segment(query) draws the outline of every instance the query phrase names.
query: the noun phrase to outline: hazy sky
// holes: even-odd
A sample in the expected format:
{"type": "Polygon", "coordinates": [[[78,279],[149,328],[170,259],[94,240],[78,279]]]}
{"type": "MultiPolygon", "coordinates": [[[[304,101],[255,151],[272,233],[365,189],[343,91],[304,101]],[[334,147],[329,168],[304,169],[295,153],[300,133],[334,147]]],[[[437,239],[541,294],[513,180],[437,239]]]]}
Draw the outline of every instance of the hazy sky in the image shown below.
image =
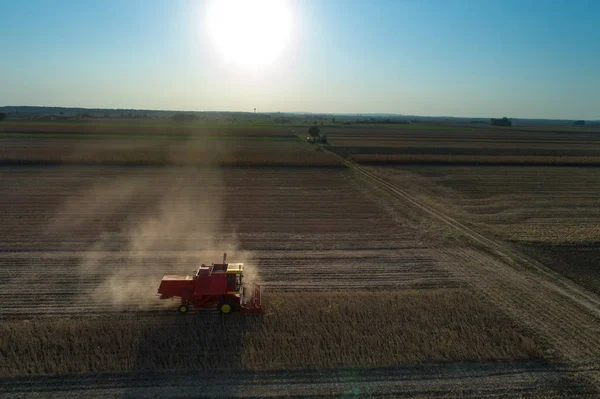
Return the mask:
{"type": "Polygon", "coordinates": [[[290,111],[357,113],[377,112],[422,115],[480,116],[582,119],[600,119],[600,0],[388,0],[374,1],[326,0],[284,1],[290,24],[271,27],[288,33],[280,35],[267,31],[264,46],[252,28],[272,26],[262,10],[257,21],[246,10],[237,22],[215,21],[209,4],[201,0],[0,1],[0,105],[34,105],[183,110],[290,111]],[[245,40],[248,36],[259,50],[269,51],[272,38],[287,37],[285,48],[271,65],[257,67],[225,57],[209,26],[227,27],[228,41],[245,40]]]}

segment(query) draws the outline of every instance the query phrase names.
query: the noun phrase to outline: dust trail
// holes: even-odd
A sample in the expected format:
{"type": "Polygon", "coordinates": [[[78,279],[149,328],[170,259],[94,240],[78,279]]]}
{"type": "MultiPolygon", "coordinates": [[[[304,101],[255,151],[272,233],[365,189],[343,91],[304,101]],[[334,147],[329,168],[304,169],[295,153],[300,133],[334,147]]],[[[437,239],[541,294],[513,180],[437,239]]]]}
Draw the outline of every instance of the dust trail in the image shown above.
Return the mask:
{"type": "MultiPolygon", "coordinates": [[[[96,259],[96,253],[90,252],[82,264],[87,266],[80,271],[87,274],[90,270],[89,264],[102,267],[96,272],[102,272],[99,282],[92,292],[90,299],[96,303],[108,304],[121,308],[126,306],[147,307],[149,302],[154,301],[158,284],[163,274],[189,274],[202,262],[217,262],[223,250],[233,252],[237,247],[237,241],[229,239],[218,239],[222,217],[220,190],[213,187],[221,181],[216,171],[178,170],[166,175],[166,179],[162,179],[160,187],[164,188],[162,195],[140,215],[135,213],[126,219],[117,235],[112,235],[101,243],[100,247],[109,248],[114,247],[115,239],[122,241],[126,257],[121,264],[106,264],[102,258],[96,259]],[[203,183],[214,190],[202,190],[203,183]]],[[[149,194],[142,189],[135,193],[132,199],[141,198],[149,194]]],[[[127,181],[118,181],[118,185],[128,185],[127,181]]]]}
{"type": "Polygon", "coordinates": [[[76,242],[79,234],[93,240],[85,250],[74,273],[78,282],[76,303],[116,309],[156,307],[169,302],[158,300],[156,293],[161,277],[166,274],[190,274],[202,263],[218,263],[226,251],[230,262],[244,262],[248,275],[247,281],[256,281],[257,275],[253,270],[252,253],[239,250],[238,240],[233,232],[223,230],[224,212],[223,206],[226,190],[220,168],[214,167],[169,166],[162,168],[138,169],[118,169],[123,175],[103,177],[93,186],[73,195],[64,205],[48,228],[48,234],[62,234],[70,238],[69,243],[76,242]]]}
{"type": "MultiPolygon", "coordinates": [[[[208,196],[203,196],[186,186],[192,178],[173,175],[171,182],[165,184],[165,194],[149,210],[148,215],[128,218],[121,233],[124,238],[127,257],[124,264],[112,268],[111,273],[95,289],[92,296],[95,301],[120,306],[139,304],[143,306],[144,299],[150,300],[155,293],[162,274],[173,273],[190,273],[199,263],[208,261],[204,258],[215,245],[214,237],[218,230],[218,224],[221,214],[219,203],[208,196]]],[[[227,242],[226,246],[233,245],[227,242]]]]}

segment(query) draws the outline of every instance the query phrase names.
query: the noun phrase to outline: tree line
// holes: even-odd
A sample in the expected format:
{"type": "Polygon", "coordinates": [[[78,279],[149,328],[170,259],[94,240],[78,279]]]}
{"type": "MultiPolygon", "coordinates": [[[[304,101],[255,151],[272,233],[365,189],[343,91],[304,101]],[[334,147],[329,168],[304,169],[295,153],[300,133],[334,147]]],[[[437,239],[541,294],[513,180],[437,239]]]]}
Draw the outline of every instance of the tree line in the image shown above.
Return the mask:
{"type": "Polygon", "coordinates": [[[512,126],[512,119],[505,117],[499,119],[491,118],[490,120],[490,124],[494,126],[512,126]]]}

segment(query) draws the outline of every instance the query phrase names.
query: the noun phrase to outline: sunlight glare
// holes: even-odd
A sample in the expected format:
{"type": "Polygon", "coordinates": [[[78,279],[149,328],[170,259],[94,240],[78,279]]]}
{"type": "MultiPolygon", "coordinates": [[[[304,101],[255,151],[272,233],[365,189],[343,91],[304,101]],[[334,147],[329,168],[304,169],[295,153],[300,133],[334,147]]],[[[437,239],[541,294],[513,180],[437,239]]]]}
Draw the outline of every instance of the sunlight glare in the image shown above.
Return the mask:
{"type": "Polygon", "coordinates": [[[215,46],[225,59],[242,67],[251,68],[261,68],[270,66],[280,57],[286,48],[290,39],[292,21],[289,4],[284,0],[213,0],[209,6],[207,23],[210,35],[215,46]]]}

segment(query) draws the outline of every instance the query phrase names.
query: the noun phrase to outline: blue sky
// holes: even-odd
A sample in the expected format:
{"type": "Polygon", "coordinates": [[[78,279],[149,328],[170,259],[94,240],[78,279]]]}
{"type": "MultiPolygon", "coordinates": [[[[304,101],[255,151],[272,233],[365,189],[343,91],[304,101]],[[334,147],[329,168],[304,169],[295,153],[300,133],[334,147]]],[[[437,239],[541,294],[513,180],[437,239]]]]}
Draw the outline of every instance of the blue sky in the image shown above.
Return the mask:
{"type": "Polygon", "coordinates": [[[549,1],[525,0],[384,0],[376,1],[328,0],[287,0],[293,30],[286,48],[272,65],[257,70],[230,63],[222,57],[206,30],[209,9],[207,3],[199,0],[174,1],[138,0],[116,1],[0,1],[2,16],[0,26],[0,105],[36,105],[189,110],[292,111],[355,113],[375,112],[426,115],[584,119],[600,119],[600,0],[549,1]]]}

